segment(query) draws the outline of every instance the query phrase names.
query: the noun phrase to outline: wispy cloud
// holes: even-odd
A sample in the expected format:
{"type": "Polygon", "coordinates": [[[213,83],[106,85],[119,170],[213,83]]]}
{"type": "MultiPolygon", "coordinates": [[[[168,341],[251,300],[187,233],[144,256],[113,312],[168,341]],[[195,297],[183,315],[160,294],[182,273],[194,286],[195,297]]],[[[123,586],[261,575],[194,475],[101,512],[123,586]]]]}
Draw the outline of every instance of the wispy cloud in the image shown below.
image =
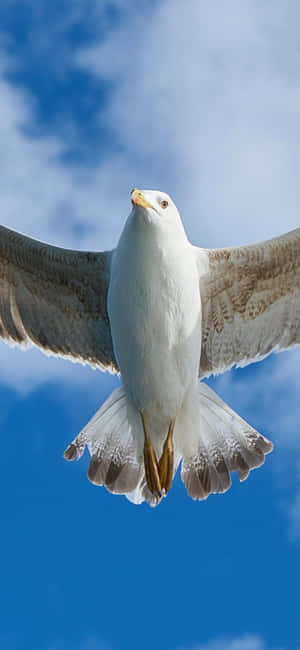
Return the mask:
{"type": "Polygon", "coordinates": [[[89,74],[93,71],[101,79],[109,79],[114,86],[114,93],[105,115],[100,115],[115,132],[126,151],[133,171],[138,172],[138,180],[156,186],[161,184],[173,193],[181,206],[190,231],[199,241],[223,244],[264,237],[298,225],[298,210],[300,195],[297,170],[299,131],[298,112],[300,101],[300,93],[295,72],[295,60],[298,56],[297,34],[293,26],[299,9],[295,2],[290,3],[283,20],[283,7],[281,2],[274,2],[270,13],[268,3],[231,1],[229,10],[219,2],[211,4],[191,0],[188,12],[179,0],[163,3],[149,16],[138,12],[134,20],[125,21],[102,43],[76,57],[89,74]],[[278,56],[283,52],[284,63],[278,56]]]}
{"type": "Polygon", "coordinates": [[[282,646],[271,647],[266,643],[262,637],[254,635],[248,635],[230,639],[221,638],[209,641],[205,643],[198,644],[190,648],[180,648],[180,650],[285,650],[282,646]]]}
{"type": "Polygon", "coordinates": [[[75,644],[71,642],[61,641],[57,641],[46,650],[112,650],[104,641],[100,641],[93,637],[90,637],[80,642],[75,644]]]}
{"type": "Polygon", "coordinates": [[[291,541],[300,540],[300,458],[298,458],[298,462],[296,464],[295,470],[299,485],[291,504],[287,505],[285,503],[285,508],[288,512],[290,521],[289,534],[291,541]]]}

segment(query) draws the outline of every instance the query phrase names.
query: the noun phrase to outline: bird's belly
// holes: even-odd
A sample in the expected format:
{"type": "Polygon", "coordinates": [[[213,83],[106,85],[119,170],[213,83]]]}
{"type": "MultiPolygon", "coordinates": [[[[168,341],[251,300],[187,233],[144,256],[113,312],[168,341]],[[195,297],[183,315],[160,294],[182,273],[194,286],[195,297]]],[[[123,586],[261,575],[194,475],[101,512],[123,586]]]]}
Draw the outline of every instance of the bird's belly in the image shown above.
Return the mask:
{"type": "Polygon", "coordinates": [[[199,286],[196,269],[187,269],[186,265],[175,264],[161,259],[152,261],[151,270],[147,272],[147,265],[144,257],[140,264],[138,258],[128,264],[116,274],[110,290],[108,306],[115,353],[118,361],[127,395],[137,409],[164,420],[170,420],[175,416],[182,403],[188,388],[198,375],[201,335],[201,319],[199,286]]]}

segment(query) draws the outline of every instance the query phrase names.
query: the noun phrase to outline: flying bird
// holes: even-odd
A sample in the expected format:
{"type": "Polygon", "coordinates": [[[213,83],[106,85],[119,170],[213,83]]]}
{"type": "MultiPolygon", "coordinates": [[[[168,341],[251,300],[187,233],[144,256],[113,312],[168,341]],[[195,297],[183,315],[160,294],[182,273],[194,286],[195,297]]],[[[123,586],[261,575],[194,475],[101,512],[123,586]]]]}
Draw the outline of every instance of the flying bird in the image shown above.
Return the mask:
{"type": "Polygon", "coordinates": [[[202,381],[206,377],[262,359],[271,352],[288,348],[300,342],[300,228],[271,240],[249,246],[208,250],[192,245],[187,238],[179,212],[170,197],[164,192],[134,189],[131,193],[132,208],[116,248],[106,252],[79,252],[47,245],[0,226],[0,335],[5,341],[23,346],[34,344],[44,351],[122,375],[123,386],[116,389],[64,452],[66,460],[80,459],[87,445],[91,458],[87,476],[93,484],[105,486],[111,492],[125,495],[134,503],[146,502],[155,506],[167,495],[180,462],[182,479],[190,496],[195,499],[205,499],[211,493],[224,493],[231,485],[231,471],[237,471],[240,481],[246,479],[251,469],[262,465],[273,444],[246,423],[202,381]]]}

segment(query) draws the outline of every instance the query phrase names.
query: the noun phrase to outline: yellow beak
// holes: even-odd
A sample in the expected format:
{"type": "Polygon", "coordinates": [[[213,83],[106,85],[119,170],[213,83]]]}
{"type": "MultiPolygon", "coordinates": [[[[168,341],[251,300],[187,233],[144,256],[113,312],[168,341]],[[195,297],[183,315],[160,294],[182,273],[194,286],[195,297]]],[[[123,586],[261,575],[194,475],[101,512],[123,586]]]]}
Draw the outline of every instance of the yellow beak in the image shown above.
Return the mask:
{"type": "Polygon", "coordinates": [[[141,191],[135,188],[131,193],[130,197],[133,205],[137,205],[143,208],[146,208],[155,209],[144,197],[141,191]]]}

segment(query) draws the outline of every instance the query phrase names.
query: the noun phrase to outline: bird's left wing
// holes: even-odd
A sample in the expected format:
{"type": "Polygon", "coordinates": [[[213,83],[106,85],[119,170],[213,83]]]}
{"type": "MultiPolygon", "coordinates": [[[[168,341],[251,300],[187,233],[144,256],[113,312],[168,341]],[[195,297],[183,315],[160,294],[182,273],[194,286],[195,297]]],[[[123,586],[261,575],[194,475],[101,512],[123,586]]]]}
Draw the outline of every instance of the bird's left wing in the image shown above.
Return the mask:
{"type": "Polygon", "coordinates": [[[110,274],[111,252],[95,253],[68,250],[47,245],[0,226],[0,337],[9,342],[22,345],[32,343],[40,347],[44,352],[55,354],[112,371],[119,371],[113,352],[110,328],[106,305],[110,274]]]}
{"type": "Polygon", "coordinates": [[[300,228],[281,236],[258,244],[242,247],[207,250],[194,247],[198,264],[202,310],[202,342],[199,375],[203,377],[225,371],[234,365],[242,366],[262,358],[271,352],[288,348],[300,342],[300,228]]]}

